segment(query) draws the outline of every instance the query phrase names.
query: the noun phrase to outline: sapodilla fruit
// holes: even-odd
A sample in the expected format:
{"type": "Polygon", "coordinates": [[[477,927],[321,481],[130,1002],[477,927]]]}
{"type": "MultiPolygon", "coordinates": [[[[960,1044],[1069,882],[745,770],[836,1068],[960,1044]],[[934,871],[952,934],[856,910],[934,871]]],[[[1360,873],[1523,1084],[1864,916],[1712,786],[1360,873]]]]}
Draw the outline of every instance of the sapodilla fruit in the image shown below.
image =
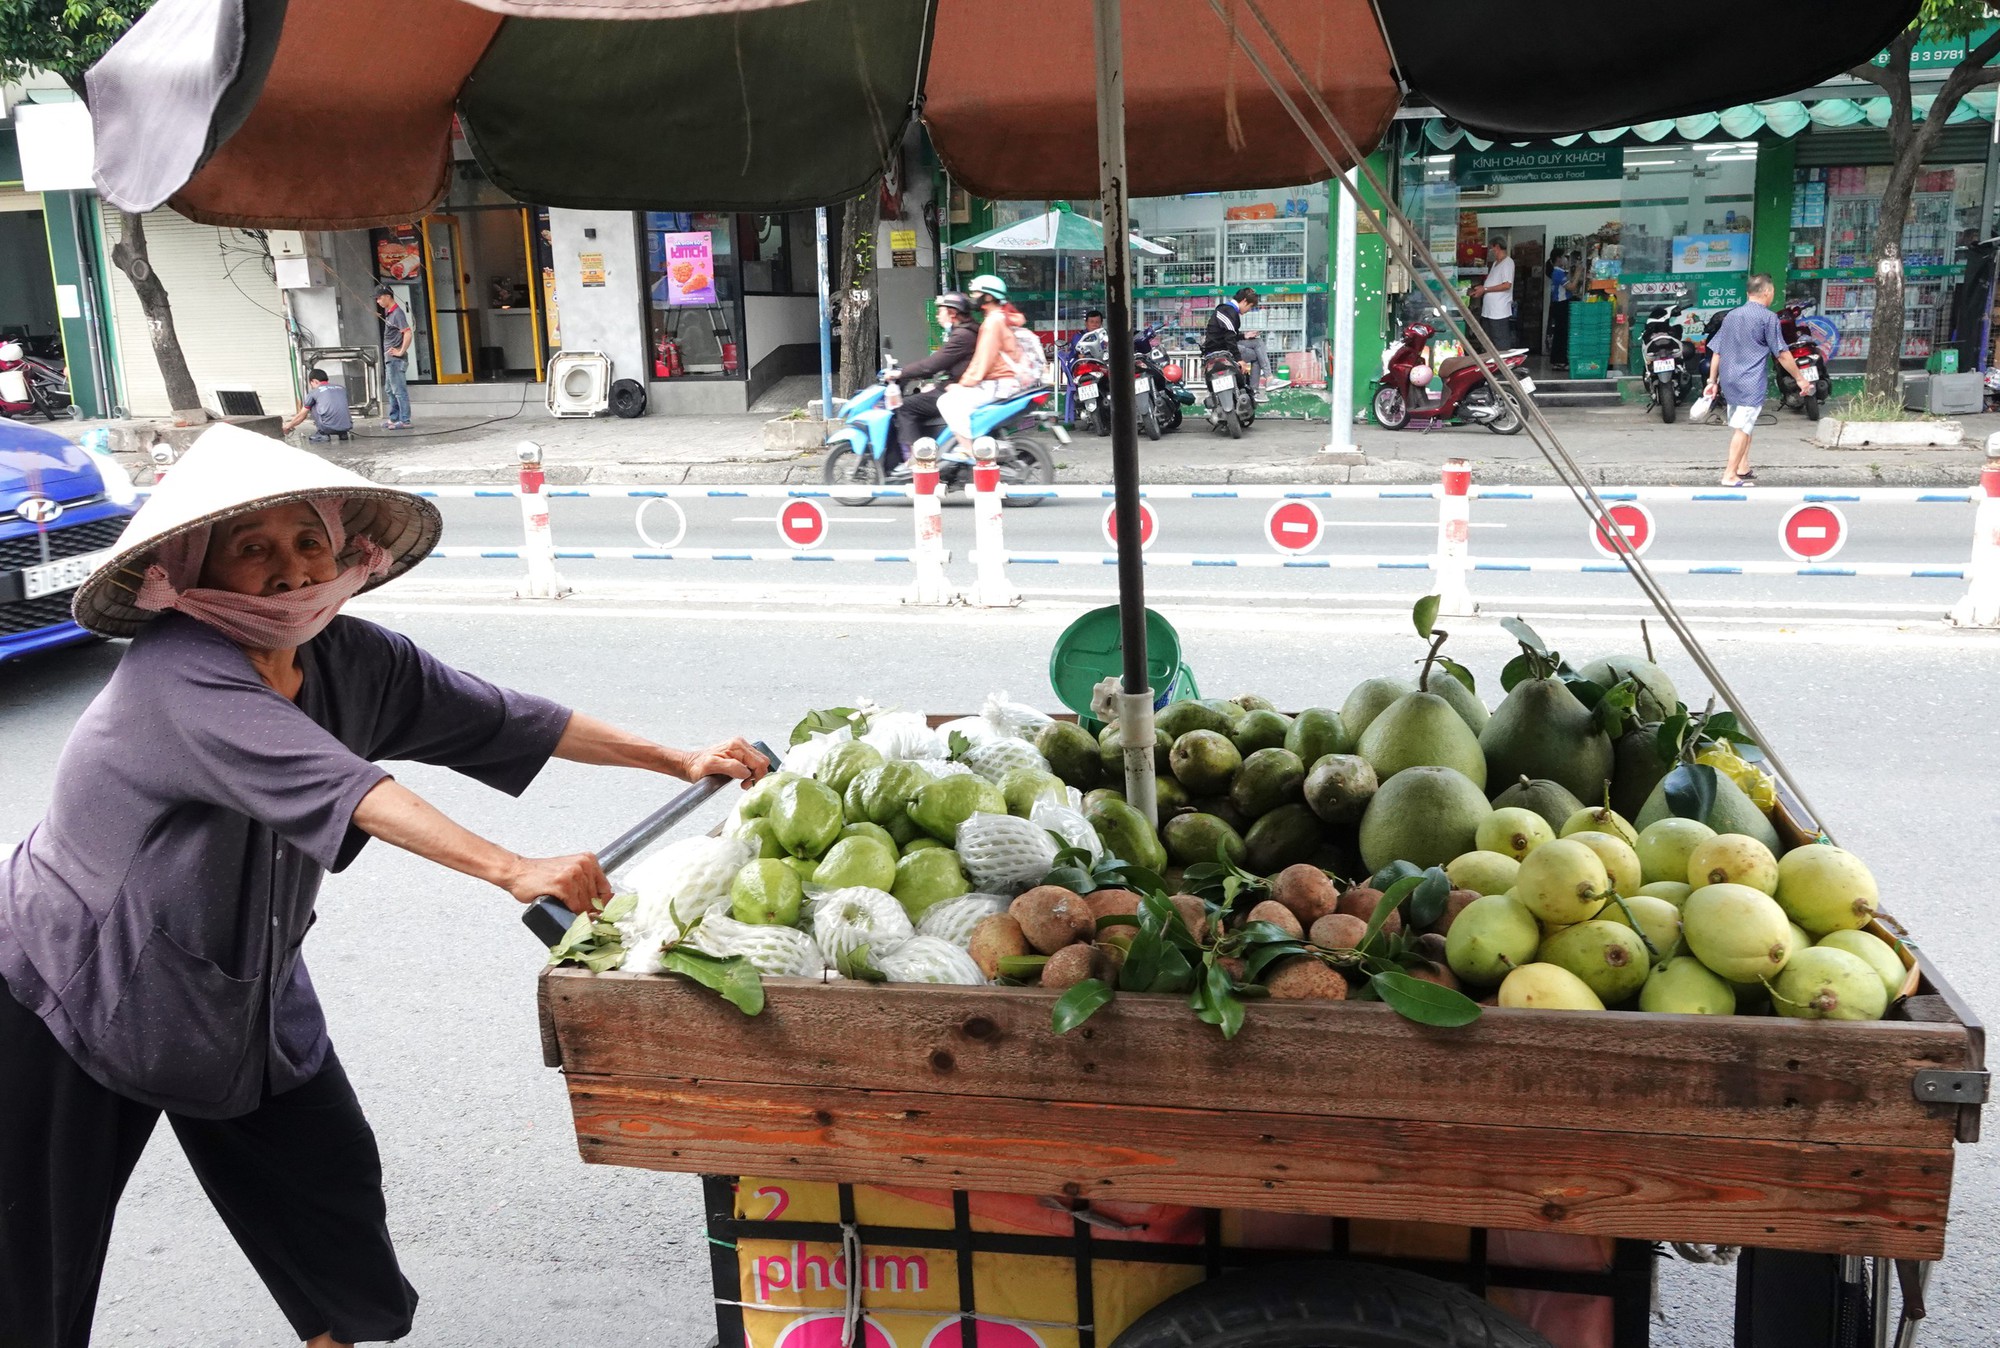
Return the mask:
{"type": "Polygon", "coordinates": [[[1556,839],[1537,848],[1522,863],[1514,888],[1515,895],[1536,918],[1561,927],[1593,918],[1605,903],[1610,882],[1604,863],[1590,847],[1573,839],[1556,839]]]}
{"type": "Polygon", "coordinates": [[[1497,808],[1481,822],[1475,833],[1475,844],[1480,851],[1499,854],[1518,862],[1542,844],[1554,840],[1556,834],[1546,820],[1532,810],[1517,806],[1497,808]]]}
{"type": "Polygon", "coordinates": [[[1718,884],[1741,884],[1771,896],[1775,894],[1778,881],[1778,862],[1771,849],[1757,839],[1741,834],[1719,834],[1698,844],[1690,854],[1686,879],[1695,889],[1718,884]]]}
{"type": "Polygon", "coordinates": [[[1469,985],[1489,988],[1501,982],[1511,971],[1534,960],[1541,938],[1540,928],[1533,914],[1519,900],[1501,894],[1479,898],[1461,910],[1446,936],[1446,961],[1452,972],[1469,985]]]}
{"type": "Polygon", "coordinates": [[[1533,963],[1514,970],[1501,982],[1497,1003],[1502,1007],[1524,1009],[1576,1010],[1604,1010],[1604,1004],[1586,983],[1567,970],[1550,963],[1533,963]]]}
{"type": "Polygon", "coordinates": [[[1537,959],[1564,969],[1580,978],[1605,1006],[1615,1005],[1635,997],[1645,982],[1651,965],[1646,948],[1634,928],[1599,919],[1569,926],[1544,941],[1537,959]]]}
{"type": "Polygon", "coordinates": [[[1609,832],[1585,830],[1570,835],[1570,839],[1591,849],[1604,865],[1612,888],[1621,895],[1636,893],[1642,883],[1640,862],[1634,850],[1621,838],[1609,832]]]}
{"type": "Polygon", "coordinates": [[[1290,908],[1274,900],[1264,900],[1253,906],[1246,916],[1246,923],[1266,923],[1277,927],[1294,939],[1304,939],[1305,931],[1299,919],[1290,908]]]}
{"type": "Polygon", "coordinates": [[[1776,1009],[1781,1016],[1810,1019],[1878,1020],[1886,1010],[1888,998],[1879,974],[1860,957],[1838,948],[1815,946],[1796,953],[1774,980],[1772,995],[1776,1009]]]}
{"type": "Polygon", "coordinates": [[[1692,956],[1678,956],[1653,969],[1640,992],[1638,1003],[1640,1011],[1658,1013],[1724,1015],[1734,1014],[1736,1007],[1735,993],[1730,983],[1716,975],[1692,956]]]}
{"type": "Polygon", "coordinates": [[[1639,832],[1634,848],[1640,862],[1643,881],[1648,884],[1661,881],[1685,882],[1689,868],[1689,858],[1696,847],[1717,835],[1715,830],[1699,820],[1671,816],[1654,822],[1639,832]]]}
{"type": "Polygon", "coordinates": [[[1735,984],[1752,983],[1777,975],[1792,954],[1793,938],[1789,921],[1773,898],[1746,885],[1726,883],[1705,886],[1692,892],[1682,909],[1683,933],[1690,950],[1707,968],[1735,984]]]}
{"type": "Polygon", "coordinates": [[[1882,980],[1889,1000],[1893,1001],[1901,992],[1907,980],[1907,971],[1894,950],[1888,943],[1865,931],[1845,929],[1828,933],[1817,942],[1817,946],[1839,949],[1860,957],[1874,969],[1882,980]]]}
{"type": "Polygon", "coordinates": [[[1878,901],[1877,884],[1866,866],[1851,853],[1830,844],[1813,844],[1793,849],[1778,861],[1775,898],[1791,919],[1816,937],[1835,931],[1861,928],[1874,918],[1878,901]]]}

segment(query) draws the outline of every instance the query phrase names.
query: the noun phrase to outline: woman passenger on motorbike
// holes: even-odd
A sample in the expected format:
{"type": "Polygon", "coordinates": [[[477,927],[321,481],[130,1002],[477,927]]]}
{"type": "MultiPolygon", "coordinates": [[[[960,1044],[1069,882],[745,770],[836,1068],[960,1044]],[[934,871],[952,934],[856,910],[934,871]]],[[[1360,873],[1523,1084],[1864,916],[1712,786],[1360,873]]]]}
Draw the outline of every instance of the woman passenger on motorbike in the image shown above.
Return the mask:
{"type": "Polygon", "coordinates": [[[1011,355],[1014,349],[1013,326],[1006,310],[1007,284],[995,275],[980,275],[970,283],[970,300],[982,311],[972,357],[958,379],[939,399],[937,410],[960,443],[968,448],[973,437],[972,415],[979,407],[1014,396],[1021,388],[1011,355]]]}

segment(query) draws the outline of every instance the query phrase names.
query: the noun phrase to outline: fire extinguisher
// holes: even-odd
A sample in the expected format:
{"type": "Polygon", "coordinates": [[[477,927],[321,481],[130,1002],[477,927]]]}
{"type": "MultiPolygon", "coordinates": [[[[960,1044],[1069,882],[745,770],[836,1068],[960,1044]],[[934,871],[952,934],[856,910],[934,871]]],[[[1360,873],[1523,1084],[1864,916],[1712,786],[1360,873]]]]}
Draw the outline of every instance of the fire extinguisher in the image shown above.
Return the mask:
{"type": "Polygon", "coordinates": [[[725,374],[733,377],[737,372],[738,348],[731,329],[723,329],[720,334],[721,356],[725,374]]]}
{"type": "Polygon", "coordinates": [[[680,378],[685,372],[681,350],[677,339],[668,339],[667,350],[671,376],[680,378]]]}

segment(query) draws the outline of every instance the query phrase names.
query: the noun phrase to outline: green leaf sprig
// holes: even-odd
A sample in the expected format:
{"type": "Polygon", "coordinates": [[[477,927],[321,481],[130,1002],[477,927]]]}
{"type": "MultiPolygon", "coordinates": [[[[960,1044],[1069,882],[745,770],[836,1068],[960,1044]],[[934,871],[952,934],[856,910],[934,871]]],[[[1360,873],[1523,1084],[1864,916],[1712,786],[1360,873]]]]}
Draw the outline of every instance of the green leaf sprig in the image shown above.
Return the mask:
{"type": "Polygon", "coordinates": [[[815,734],[829,734],[844,727],[850,729],[854,738],[858,739],[868,731],[871,718],[865,713],[849,706],[809,711],[791,731],[788,744],[794,747],[807,742],[815,734]]]}
{"type": "Polygon", "coordinates": [[[599,973],[618,968],[625,960],[627,953],[618,923],[628,918],[635,909],[638,901],[636,894],[618,895],[600,907],[576,915],[562,938],[550,951],[549,963],[556,966],[575,965],[599,973]]]}

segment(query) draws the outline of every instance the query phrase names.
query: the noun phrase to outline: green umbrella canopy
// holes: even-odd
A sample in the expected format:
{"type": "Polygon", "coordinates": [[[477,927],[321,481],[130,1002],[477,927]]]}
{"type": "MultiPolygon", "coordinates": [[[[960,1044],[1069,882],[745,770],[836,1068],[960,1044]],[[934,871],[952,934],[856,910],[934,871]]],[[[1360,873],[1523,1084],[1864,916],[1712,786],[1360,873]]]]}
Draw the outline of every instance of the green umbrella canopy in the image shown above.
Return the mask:
{"type": "MultiPolygon", "coordinates": [[[[1101,253],[1104,248],[1103,228],[1098,222],[1062,207],[1058,207],[1043,214],[993,228],[968,239],[952,244],[953,251],[984,251],[1024,254],[1101,253]]],[[[1132,250],[1160,256],[1170,256],[1172,250],[1142,238],[1135,232],[1129,237],[1132,250]]]]}

